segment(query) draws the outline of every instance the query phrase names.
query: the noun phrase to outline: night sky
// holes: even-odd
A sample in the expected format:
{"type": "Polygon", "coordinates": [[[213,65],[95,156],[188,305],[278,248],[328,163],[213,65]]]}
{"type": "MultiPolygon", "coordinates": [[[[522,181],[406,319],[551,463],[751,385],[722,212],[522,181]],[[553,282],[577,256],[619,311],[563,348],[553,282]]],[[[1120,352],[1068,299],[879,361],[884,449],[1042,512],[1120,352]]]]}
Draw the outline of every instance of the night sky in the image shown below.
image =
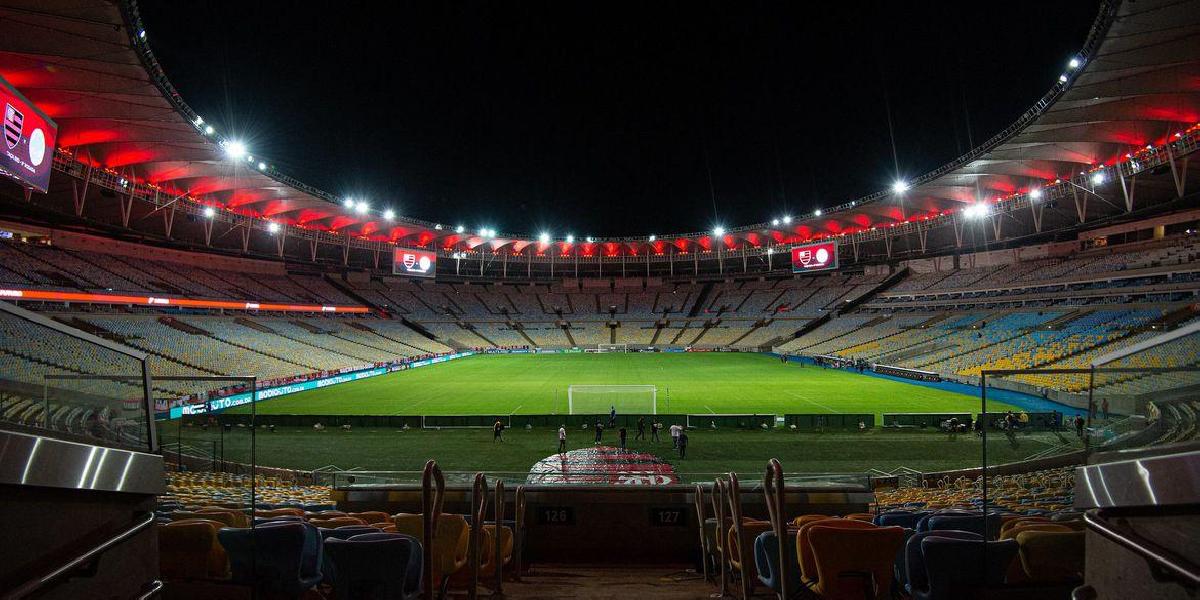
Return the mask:
{"type": "Polygon", "coordinates": [[[416,218],[508,232],[611,236],[707,230],[716,224],[734,227],[842,203],[887,187],[896,176],[911,178],[951,160],[1009,124],[1050,88],[1072,54],[1082,46],[1097,10],[1096,0],[1057,0],[1053,2],[725,3],[514,2],[338,3],[178,2],[145,0],[139,5],[151,46],[185,101],[222,132],[245,139],[252,153],[308,184],[416,218]],[[894,165],[887,107],[894,126],[899,173],[894,165]]]}

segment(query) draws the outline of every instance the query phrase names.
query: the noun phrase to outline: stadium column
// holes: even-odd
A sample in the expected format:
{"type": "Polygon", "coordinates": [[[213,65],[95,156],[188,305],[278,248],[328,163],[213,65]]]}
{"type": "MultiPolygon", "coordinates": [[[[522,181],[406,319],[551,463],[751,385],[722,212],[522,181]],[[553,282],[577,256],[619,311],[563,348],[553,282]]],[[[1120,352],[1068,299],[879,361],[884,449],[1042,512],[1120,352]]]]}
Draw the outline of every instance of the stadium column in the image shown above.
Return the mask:
{"type": "MultiPolygon", "coordinates": [[[[1136,180],[1136,173],[1130,173],[1128,184],[1124,172],[1124,165],[1130,164],[1128,162],[1119,164],[1116,170],[1125,202],[1127,212],[1132,212],[1134,204],[1134,195],[1136,180]]],[[[1040,223],[1038,223],[1038,231],[1040,234],[1040,223]]],[[[1033,204],[1031,199],[1031,206],[1033,204]]]]}
{"type": "Polygon", "coordinates": [[[309,240],[310,257],[312,262],[316,262],[317,256],[318,243],[316,237],[314,237],[309,240]]]}
{"type": "Polygon", "coordinates": [[[92,174],[93,166],[89,163],[84,172],[84,181],[81,191],[79,188],[77,179],[72,179],[72,187],[74,207],[76,216],[82,216],[83,209],[86,201],[86,197],[92,174]]]}
{"type": "Polygon", "coordinates": [[[1183,198],[1186,187],[1187,168],[1190,156],[1186,156],[1182,158],[1182,169],[1176,167],[1176,158],[1173,149],[1173,145],[1169,143],[1166,146],[1167,157],[1177,194],[1177,198],[1183,198]]]}
{"type": "Polygon", "coordinates": [[[206,246],[211,246],[211,239],[213,227],[214,219],[210,218],[202,219],[202,223],[206,246]]]}
{"type": "Polygon", "coordinates": [[[252,226],[252,221],[248,218],[243,218],[241,224],[242,253],[247,253],[248,251],[250,231],[252,226]]]}

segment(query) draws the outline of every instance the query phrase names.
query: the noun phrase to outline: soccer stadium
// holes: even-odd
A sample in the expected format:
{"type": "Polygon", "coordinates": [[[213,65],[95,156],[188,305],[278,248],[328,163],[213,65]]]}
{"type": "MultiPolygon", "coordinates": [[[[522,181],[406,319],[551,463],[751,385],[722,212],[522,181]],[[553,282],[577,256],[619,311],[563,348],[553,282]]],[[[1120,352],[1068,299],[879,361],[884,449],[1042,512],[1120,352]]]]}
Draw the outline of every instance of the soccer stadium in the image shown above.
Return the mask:
{"type": "MultiPolygon", "coordinates": [[[[575,97],[552,94],[523,113],[444,106],[432,84],[414,75],[383,146],[359,150],[323,123],[294,126],[329,146],[264,142],[278,114],[324,114],[396,91],[381,80],[459,68],[452,52],[430,40],[477,33],[496,55],[462,51],[466,63],[509,56],[553,87],[565,58],[535,56],[510,29],[515,21],[577,28],[545,5],[459,6],[437,15],[363,10],[364,37],[391,46],[389,73],[326,73],[320,54],[348,52],[331,14],[250,2],[245,21],[280,19],[261,39],[193,39],[179,32],[225,28],[207,20],[227,7],[112,0],[0,0],[0,85],[5,145],[0,160],[0,488],[9,540],[0,569],[2,598],[564,598],[1061,599],[1194,598],[1200,580],[1200,194],[1200,170],[1189,164],[1200,145],[1200,0],[1103,0],[1029,16],[1055,35],[970,40],[964,56],[1017,51],[1003,70],[1022,82],[1017,113],[989,91],[971,100],[989,131],[943,127],[930,103],[904,104],[911,87],[857,88],[805,94],[802,119],[866,95],[887,123],[850,133],[880,143],[895,173],[876,191],[824,181],[875,163],[830,149],[825,166],[763,158],[769,186],[812,188],[784,209],[720,175],[743,170],[716,132],[692,140],[704,228],[669,199],[647,207],[646,219],[555,192],[516,201],[492,170],[544,170],[551,189],[603,176],[524,154],[551,137],[535,132],[490,156],[481,129],[510,137],[513,120],[536,116],[550,130],[591,127],[575,97]],[[258,142],[207,99],[188,104],[198,80],[238,76],[244,47],[280,70],[260,77],[258,142]],[[905,176],[896,133],[903,122],[958,149],[905,176]],[[505,204],[451,198],[462,220],[419,200],[429,180],[505,204]],[[331,155],[362,153],[411,168],[393,174],[350,172],[331,155]],[[535,209],[560,209],[582,225],[496,224],[535,209]],[[404,113],[420,101],[469,124],[453,131],[404,113]],[[373,192],[322,189],[371,176],[391,183],[373,192]],[[439,138],[437,147],[406,146],[405,136],[439,138]],[[461,170],[462,155],[484,166],[461,170]]],[[[701,20],[739,42],[704,37],[719,53],[753,43],[775,53],[785,20],[719,5],[625,22],[594,5],[592,18],[623,23],[618,39],[670,38],[685,63],[695,57],[686,35],[649,24],[662,16],[701,20]]],[[[645,172],[597,186],[614,197],[670,178],[682,159],[628,147],[645,172]]],[[[517,87],[512,73],[481,75],[482,67],[448,89],[467,96],[517,87]]],[[[962,72],[964,59],[939,51],[925,56],[931,71],[962,72]]],[[[613,53],[622,75],[672,78],[613,53]]],[[[930,102],[967,112],[966,94],[953,86],[930,102]]],[[[1018,7],[962,7],[961,19],[1001,13],[1018,7]]],[[[882,37],[888,24],[864,19],[857,34],[882,37]]],[[[795,133],[768,114],[769,136],[795,133]]],[[[606,141],[580,155],[600,165],[606,141]]],[[[624,118],[635,132],[659,114],[624,118]]],[[[584,53],[603,62],[619,42],[584,53]]],[[[731,83],[739,98],[771,95],[731,83]]],[[[369,119],[349,108],[337,120],[369,119]]],[[[616,78],[601,67],[581,77],[616,78]]],[[[833,64],[833,49],[809,59],[833,64]]]]}

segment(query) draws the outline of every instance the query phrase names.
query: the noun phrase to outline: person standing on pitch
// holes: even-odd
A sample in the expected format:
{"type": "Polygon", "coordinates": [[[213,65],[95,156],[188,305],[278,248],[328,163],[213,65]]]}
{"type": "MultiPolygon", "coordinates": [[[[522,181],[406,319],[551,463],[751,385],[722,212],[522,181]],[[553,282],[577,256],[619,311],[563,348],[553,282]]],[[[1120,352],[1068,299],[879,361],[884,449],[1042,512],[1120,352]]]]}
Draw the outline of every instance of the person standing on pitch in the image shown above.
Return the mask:
{"type": "Polygon", "coordinates": [[[661,424],[656,421],[651,423],[651,428],[652,442],[657,443],[660,441],[659,436],[659,432],[661,428],[661,424]]]}
{"type": "Polygon", "coordinates": [[[673,424],[670,428],[670,434],[672,438],[673,448],[677,448],[679,444],[679,438],[682,432],[682,427],[677,424],[673,424]]]}
{"type": "Polygon", "coordinates": [[[620,448],[625,450],[626,446],[627,430],[625,427],[621,427],[618,432],[619,436],[620,448]]]}
{"type": "Polygon", "coordinates": [[[677,440],[677,445],[679,452],[680,458],[682,459],[686,458],[686,450],[689,440],[686,432],[681,430],[679,436],[677,440]]]}
{"type": "Polygon", "coordinates": [[[635,441],[640,440],[645,441],[645,417],[639,417],[637,424],[637,433],[635,437],[635,441]]]}
{"type": "Polygon", "coordinates": [[[614,428],[616,425],[616,414],[615,405],[610,405],[609,428],[614,428]]]}
{"type": "Polygon", "coordinates": [[[602,423],[598,420],[595,425],[595,436],[594,445],[599,445],[602,440],[603,428],[602,423]]]}
{"type": "Polygon", "coordinates": [[[565,424],[561,425],[558,431],[558,439],[559,443],[558,448],[558,453],[562,454],[566,452],[567,439],[567,435],[565,427],[565,424]]]}
{"type": "Polygon", "coordinates": [[[500,420],[497,420],[494,425],[493,430],[494,434],[493,437],[493,442],[499,441],[503,443],[502,431],[503,433],[504,426],[500,420]]]}

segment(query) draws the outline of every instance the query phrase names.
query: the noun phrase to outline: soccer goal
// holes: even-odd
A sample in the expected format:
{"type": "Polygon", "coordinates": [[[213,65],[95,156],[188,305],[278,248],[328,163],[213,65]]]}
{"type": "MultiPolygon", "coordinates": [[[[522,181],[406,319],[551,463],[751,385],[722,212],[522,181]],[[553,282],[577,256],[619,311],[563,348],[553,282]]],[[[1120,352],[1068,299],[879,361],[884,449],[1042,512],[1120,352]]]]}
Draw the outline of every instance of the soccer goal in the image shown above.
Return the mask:
{"type": "Polygon", "coordinates": [[[619,352],[622,353],[628,352],[627,344],[623,343],[618,344],[598,344],[594,352],[601,353],[619,352]]]}
{"type": "Polygon", "coordinates": [[[570,385],[568,389],[569,414],[608,414],[614,407],[619,414],[657,414],[657,388],[653,385],[570,385]]]}

